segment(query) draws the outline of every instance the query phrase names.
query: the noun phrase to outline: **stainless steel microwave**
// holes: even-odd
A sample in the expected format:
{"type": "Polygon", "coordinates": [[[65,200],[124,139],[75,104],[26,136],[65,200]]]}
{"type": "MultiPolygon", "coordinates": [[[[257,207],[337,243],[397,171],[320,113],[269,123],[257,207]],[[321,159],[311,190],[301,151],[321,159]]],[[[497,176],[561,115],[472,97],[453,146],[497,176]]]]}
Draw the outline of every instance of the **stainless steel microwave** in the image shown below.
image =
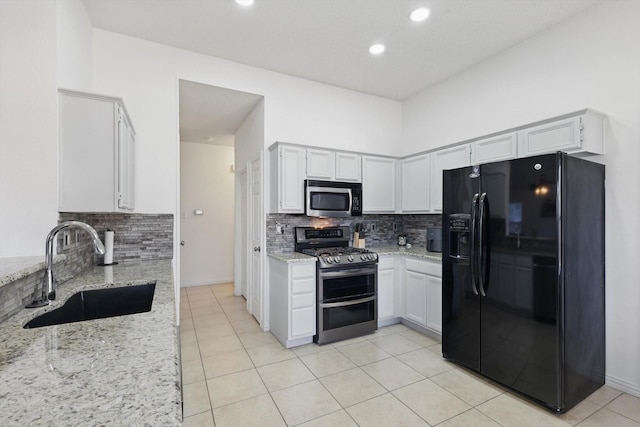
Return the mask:
{"type": "Polygon", "coordinates": [[[305,180],[304,184],[305,196],[305,213],[307,216],[324,217],[337,217],[362,216],[362,183],[339,182],[312,180],[305,180]]]}

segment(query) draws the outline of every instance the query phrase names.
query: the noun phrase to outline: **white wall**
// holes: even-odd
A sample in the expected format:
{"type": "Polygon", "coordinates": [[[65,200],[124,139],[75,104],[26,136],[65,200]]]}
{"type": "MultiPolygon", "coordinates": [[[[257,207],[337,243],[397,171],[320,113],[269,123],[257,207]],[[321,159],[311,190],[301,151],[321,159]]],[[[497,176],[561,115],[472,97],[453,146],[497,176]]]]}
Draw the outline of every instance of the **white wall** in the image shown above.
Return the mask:
{"type": "Polygon", "coordinates": [[[15,0],[1,0],[0,8],[0,256],[44,255],[44,241],[48,232],[57,222],[57,86],[80,89],[88,89],[91,81],[91,28],[82,3],[78,0],[53,1],[15,0]]]}
{"type": "Polygon", "coordinates": [[[252,93],[264,96],[265,146],[277,141],[282,141],[367,151],[382,154],[390,154],[393,150],[391,142],[399,142],[401,119],[401,103],[312,82],[142,40],[95,29],[93,33],[94,73],[94,91],[120,96],[124,99],[137,132],[136,212],[175,212],[176,172],[175,148],[177,137],[177,83],[181,79],[252,93]]]}
{"type": "Polygon", "coordinates": [[[2,0],[0,6],[0,256],[44,255],[45,239],[48,232],[57,222],[57,115],[56,80],[56,2],[27,2],[2,0]]]}
{"type": "Polygon", "coordinates": [[[464,140],[589,107],[605,113],[608,117],[606,155],[593,159],[606,164],[606,237],[607,383],[640,396],[640,335],[637,330],[640,323],[640,264],[637,260],[640,253],[637,243],[640,231],[635,212],[640,209],[640,195],[636,188],[640,182],[640,62],[640,2],[608,2],[562,25],[556,27],[431,88],[403,103],[403,153],[409,154],[464,140]]]}
{"type": "Polygon", "coordinates": [[[196,143],[181,142],[180,159],[181,164],[180,183],[181,212],[180,240],[185,241],[185,246],[181,248],[180,264],[181,286],[191,286],[232,282],[234,275],[234,173],[231,169],[234,159],[234,147],[196,143]],[[204,215],[194,215],[194,209],[204,210],[204,215]]]}
{"type": "Polygon", "coordinates": [[[92,85],[92,26],[81,0],[57,0],[57,78],[58,86],[64,88],[85,91],[91,91],[92,85]]]}

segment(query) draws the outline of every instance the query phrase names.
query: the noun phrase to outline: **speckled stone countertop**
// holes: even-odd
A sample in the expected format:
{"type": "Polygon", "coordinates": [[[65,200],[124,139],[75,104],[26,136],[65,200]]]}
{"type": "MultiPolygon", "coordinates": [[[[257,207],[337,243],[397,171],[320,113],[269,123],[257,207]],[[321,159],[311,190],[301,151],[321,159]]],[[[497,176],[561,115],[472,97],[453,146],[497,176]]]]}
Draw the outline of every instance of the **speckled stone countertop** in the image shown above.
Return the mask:
{"type": "MultiPolygon", "coordinates": [[[[45,258],[43,254],[42,256],[4,257],[0,257],[0,288],[4,285],[28,276],[45,268],[45,258]]],[[[54,257],[54,265],[65,260],[67,255],[62,254],[54,257]]]]}
{"type": "Polygon", "coordinates": [[[405,247],[396,245],[386,245],[384,246],[373,246],[367,249],[372,250],[382,256],[387,255],[402,255],[421,258],[427,259],[435,261],[442,261],[442,254],[435,252],[430,252],[423,248],[419,247],[413,246],[409,249],[405,247]]]}
{"type": "Polygon", "coordinates": [[[30,426],[179,426],[181,417],[175,303],[171,260],[119,264],[112,267],[94,267],[58,287],[56,300],[48,307],[23,310],[3,323],[0,327],[0,423],[3,427],[30,426]],[[60,306],[73,294],[80,290],[143,284],[156,280],[156,285],[151,312],[23,330],[24,323],[40,314],[60,306]]]}
{"type": "Polygon", "coordinates": [[[269,252],[267,255],[270,257],[286,263],[308,262],[313,261],[317,258],[296,252],[269,252]]]}

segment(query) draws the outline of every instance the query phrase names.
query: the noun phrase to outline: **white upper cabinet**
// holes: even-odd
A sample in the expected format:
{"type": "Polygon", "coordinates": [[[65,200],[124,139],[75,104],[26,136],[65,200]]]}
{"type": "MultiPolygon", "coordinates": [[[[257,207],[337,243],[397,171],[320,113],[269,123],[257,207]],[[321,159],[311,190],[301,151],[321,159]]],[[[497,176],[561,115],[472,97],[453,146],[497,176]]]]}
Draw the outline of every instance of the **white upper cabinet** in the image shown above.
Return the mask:
{"type": "Polygon", "coordinates": [[[60,212],[131,212],[135,205],[135,188],[134,184],[135,168],[135,133],[131,120],[121,99],[88,93],[59,89],[59,194],[58,207],[60,212]]]}
{"type": "Polygon", "coordinates": [[[363,213],[394,213],[396,210],[396,205],[397,159],[385,157],[369,156],[362,156],[362,169],[363,213]]]}
{"type": "Polygon", "coordinates": [[[312,179],[338,181],[361,182],[361,156],[357,154],[342,152],[337,152],[312,148],[306,148],[306,179],[312,179]]]}
{"type": "Polygon", "coordinates": [[[430,208],[429,190],[430,188],[430,176],[429,172],[430,166],[430,157],[428,153],[422,155],[406,158],[401,161],[401,206],[402,212],[428,212],[430,208]]]}
{"type": "Polygon", "coordinates": [[[472,142],[472,146],[471,150],[472,154],[472,164],[478,164],[515,159],[517,156],[517,131],[505,134],[483,139],[472,142]]]}
{"type": "Polygon", "coordinates": [[[331,151],[308,148],[306,150],[306,176],[308,179],[329,180],[333,180],[335,175],[335,153],[331,151]]]}
{"type": "Polygon", "coordinates": [[[436,151],[430,153],[430,171],[431,175],[430,184],[430,207],[432,212],[442,212],[442,197],[443,171],[446,170],[469,166],[470,164],[470,143],[436,151]]]}
{"type": "Polygon", "coordinates": [[[335,179],[338,181],[361,182],[361,157],[359,154],[340,152],[335,152],[335,179]]]}
{"type": "Polygon", "coordinates": [[[271,213],[304,213],[304,181],[305,177],[304,172],[305,150],[303,147],[278,143],[273,145],[270,149],[271,165],[270,169],[271,183],[271,213]]]}
{"type": "Polygon", "coordinates": [[[570,153],[581,153],[604,154],[604,116],[591,110],[583,110],[573,114],[557,119],[553,119],[537,125],[528,127],[519,132],[518,140],[518,157],[525,157],[559,151],[570,153]]]}

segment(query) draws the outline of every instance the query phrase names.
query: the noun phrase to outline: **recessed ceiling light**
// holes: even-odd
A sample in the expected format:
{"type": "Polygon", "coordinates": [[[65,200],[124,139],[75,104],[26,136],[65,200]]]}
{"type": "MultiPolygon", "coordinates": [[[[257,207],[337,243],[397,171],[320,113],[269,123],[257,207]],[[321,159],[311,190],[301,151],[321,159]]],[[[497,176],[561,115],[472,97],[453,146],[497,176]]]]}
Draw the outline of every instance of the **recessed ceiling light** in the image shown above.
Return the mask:
{"type": "Polygon", "coordinates": [[[385,50],[385,46],[381,44],[375,44],[371,46],[370,45],[369,51],[371,54],[376,55],[382,54],[385,50]]]}
{"type": "Polygon", "coordinates": [[[247,7],[251,6],[254,4],[254,0],[235,0],[236,3],[242,6],[247,7]]]}
{"type": "Polygon", "coordinates": [[[413,11],[410,15],[410,19],[414,22],[422,22],[426,20],[429,17],[430,13],[429,9],[425,8],[418,8],[413,11]]]}

